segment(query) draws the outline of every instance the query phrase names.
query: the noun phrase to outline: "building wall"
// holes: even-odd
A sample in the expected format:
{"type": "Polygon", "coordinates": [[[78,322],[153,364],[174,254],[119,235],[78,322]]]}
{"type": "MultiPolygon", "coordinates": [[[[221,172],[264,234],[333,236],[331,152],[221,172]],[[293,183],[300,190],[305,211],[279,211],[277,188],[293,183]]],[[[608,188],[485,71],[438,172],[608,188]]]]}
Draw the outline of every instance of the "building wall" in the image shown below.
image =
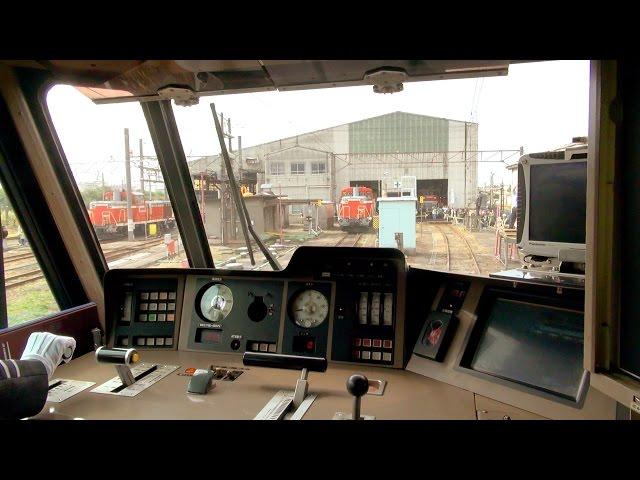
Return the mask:
{"type": "Polygon", "coordinates": [[[409,153],[385,154],[381,153],[373,154],[358,153],[349,155],[350,163],[348,170],[350,181],[381,180],[383,191],[393,186],[393,182],[406,175],[415,176],[419,179],[435,179],[446,178],[447,164],[447,155],[431,153],[409,153]]]}
{"type": "MultiPolygon", "coordinates": [[[[353,181],[380,181],[388,186],[405,175],[412,175],[420,179],[448,179],[450,204],[458,208],[475,204],[477,193],[477,153],[463,153],[477,150],[478,124],[468,123],[400,112],[390,114],[291,137],[243,149],[241,162],[237,150],[229,155],[235,156],[234,169],[241,167],[258,172],[258,183],[271,183],[274,193],[292,198],[315,198],[337,202],[341,188],[353,181]],[[304,174],[292,174],[290,165],[294,163],[305,163],[304,174]],[[313,162],[326,162],[324,173],[312,173],[313,162]],[[282,163],[282,172],[272,173],[271,164],[282,163]],[[258,158],[257,164],[248,166],[245,158],[258,158]]],[[[193,174],[203,167],[210,171],[216,171],[222,179],[221,163],[218,157],[207,157],[189,164],[193,174]]]]}
{"type": "Polygon", "coordinates": [[[470,123],[451,121],[449,131],[449,151],[448,170],[446,174],[448,179],[448,196],[451,206],[458,208],[475,206],[477,194],[477,168],[479,159],[477,153],[469,153],[477,151],[478,139],[478,125],[470,123]],[[466,171],[466,189],[465,186],[465,169],[466,171]],[[465,124],[466,126],[466,141],[465,138],[465,124]],[[465,143],[467,153],[465,156],[465,143]]]}
{"type": "Polygon", "coordinates": [[[285,195],[291,198],[331,200],[331,154],[326,151],[317,150],[299,146],[294,147],[272,153],[265,157],[265,181],[271,184],[273,192],[279,195],[285,195]]]}
{"type": "MultiPolygon", "coordinates": [[[[276,230],[277,216],[277,205],[272,201],[266,200],[260,196],[254,197],[243,197],[254,229],[260,236],[266,232],[272,232],[276,230]]],[[[209,198],[205,200],[205,229],[207,236],[222,237],[221,222],[220,199],[209,198]]],[[[241,240],[243,239],[242,228],[236,217],[236,237],[241,240]]]]}

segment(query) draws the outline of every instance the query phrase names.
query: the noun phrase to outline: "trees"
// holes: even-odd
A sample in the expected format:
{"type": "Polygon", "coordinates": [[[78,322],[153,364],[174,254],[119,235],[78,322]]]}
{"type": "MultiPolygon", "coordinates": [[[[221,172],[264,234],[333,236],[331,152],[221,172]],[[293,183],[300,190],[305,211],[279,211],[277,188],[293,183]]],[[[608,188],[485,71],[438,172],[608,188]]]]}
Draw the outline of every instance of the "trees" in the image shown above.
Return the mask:
{"type": "Polygon", "coordinates": [[[113,190],[114,188],[110,186],[106,186],[90,184],[85,184],[80,187],[80,192],[84,202],[87,207],[93,201],[103,200],[103,192],[113,190]]]}

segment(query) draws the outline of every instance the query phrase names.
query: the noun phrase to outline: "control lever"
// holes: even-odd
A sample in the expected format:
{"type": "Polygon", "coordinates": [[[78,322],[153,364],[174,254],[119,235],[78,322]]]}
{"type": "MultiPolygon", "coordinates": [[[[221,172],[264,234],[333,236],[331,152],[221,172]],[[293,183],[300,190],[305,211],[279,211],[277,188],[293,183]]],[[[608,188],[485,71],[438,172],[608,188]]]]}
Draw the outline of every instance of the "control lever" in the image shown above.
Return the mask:
{"type": "Polygon", "coordinates": [[[352,417],[355,420],[362,420],[360,415],[361,409],[361,397],[366,394],[369,388],[369,383],[366,376],[359,374],[353,374],[347,381],[347,389],[354,398],[353,414],[352,417]]]}
{"type": "Polygon", "coordinates": [[[255,352],[245,352],[243,356],[243,364],[249,366],[302,370],[301,377],[296,381],[295,392],[279,391],[258,414],[255,419],[271,420],[288,419],[301,419],[317,396],[308,394],[308,371],[324,372],[327,368],[327,358],[308,357],[302,356],[255,352]]]}
{"type": "Polygon", "coordinates": [[[341,412],[336,412],[333,418],[335,420],[372,420],[376,417],[366,415],[361,417],[361,398],[369,391],[369,381],[366,376],[359,374],[354,374],[348,378],[346,385],[348,392],[354,397],[353,410],[351,417],[341,412]]]}
{"type": "Polygon", "coordinates": [[[136,382],[130,368],[130,364],[137,363],[140,359],[140,355],[135,349],[109,348],[102,346],[96,350],[95,356],[98,363],[109,363],[114,364],[118,375],[123,385],[127,387],[136,382]]]}

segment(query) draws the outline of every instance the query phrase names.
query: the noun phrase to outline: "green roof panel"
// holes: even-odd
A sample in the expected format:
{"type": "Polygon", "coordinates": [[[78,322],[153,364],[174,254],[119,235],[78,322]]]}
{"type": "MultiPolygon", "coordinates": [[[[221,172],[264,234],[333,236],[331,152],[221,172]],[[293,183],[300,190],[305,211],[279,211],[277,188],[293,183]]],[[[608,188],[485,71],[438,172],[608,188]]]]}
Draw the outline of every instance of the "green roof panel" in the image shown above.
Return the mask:
{"type": "Polygon", "coordinates": [[[355,122],[349,124],[349,153],[400,153],[448,151],[449,125],[450,120],[400,112],[396,112],[355,122]]]}

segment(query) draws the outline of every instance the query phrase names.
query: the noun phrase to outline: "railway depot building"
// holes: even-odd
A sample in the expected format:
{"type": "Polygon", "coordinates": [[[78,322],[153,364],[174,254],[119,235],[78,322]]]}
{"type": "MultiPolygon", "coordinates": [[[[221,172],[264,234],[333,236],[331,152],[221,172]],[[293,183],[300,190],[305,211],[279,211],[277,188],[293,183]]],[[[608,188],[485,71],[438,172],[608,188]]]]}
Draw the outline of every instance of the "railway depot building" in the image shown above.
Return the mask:
{"type": "MultiPolygon", "coordinates": [[[[317,199],[333,202],[339,201],[340,191],[345,186],[369,186],[374,192],[374,197],[383,195],[405,176],[415,176],[417,180],[417,195],[438,195],[446,205],[457,208],[474,205],[477,193],[477,160],[478,124],[403,112],[399,111],[236,150],[230,152],[236,177],[240,183],[252,186],[270,184],[273,194],[291,199],[317,199]]],[[[195,179],[200,175],[214,175],[221,180],[225,178],[220,156],[207,156],[188,162],[191,173],[195,179]]],[[[302,204],[288,206],[290,214],[297,214],[302,208],[302,204]]]]}

